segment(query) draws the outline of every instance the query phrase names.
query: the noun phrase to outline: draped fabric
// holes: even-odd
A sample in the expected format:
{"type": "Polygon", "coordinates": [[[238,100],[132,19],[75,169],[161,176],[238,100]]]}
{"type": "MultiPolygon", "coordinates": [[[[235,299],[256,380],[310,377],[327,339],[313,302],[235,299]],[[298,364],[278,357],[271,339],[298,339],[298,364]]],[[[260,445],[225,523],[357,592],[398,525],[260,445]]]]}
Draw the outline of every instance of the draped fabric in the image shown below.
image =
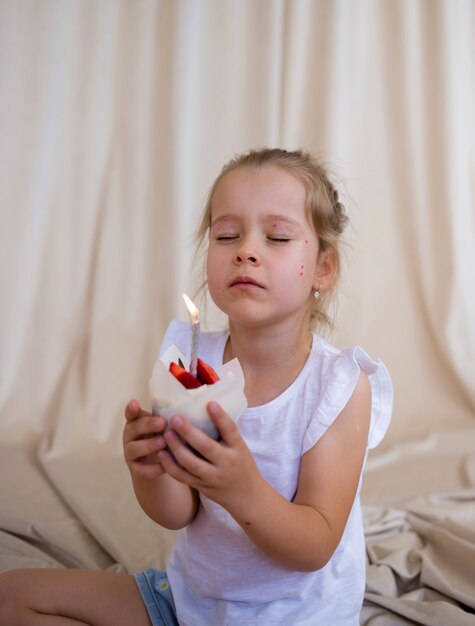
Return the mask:
{"type": "MultiPolygon", "coordinates": [[[[331,165],[350,219],[333,342],[342,347],[359,344],[388,365],[395,385],[395,411],[392,425],[379,453],[388,457],[401,446],[410,451],[432,437],[474,432],[475,402],[475,2],[469,0],[0,0],[0,433],[2,445],[41,450],[41,459],[60,492],[68,492],[67,473],[54,467],[64,459],[120,458],[124,403],[133,396],[148,405],[148,382],[164,330],[172,318],[188,319],[180,293],[192,293],[198,282],[192,241],[209,188],[222,165],[237,153],[261,146],[308,149],[331,165]]],[[[403,472],[390,475],[395,491],[413,490],[415,477],[403,472]]],[[[443,464],[434,464],[427,490],[447,476],[443,464]]],[[[221,320],[212,309],[207,317],[210,328],[221,320]]],[[[382,486],[371,473],[370,482],[384,500],[382,486]]],[[[464,487],[460,472],[454,471],[452,485],[464,487]]]]}
{"type": "Polygon", "coordinates": [[[360,343],[387,362],[395,382],[397,411],[386,445],[435,430],[472,425],[475,406],[475,295],[471,286],[475,265],[475,67],[475,7],[471,0],[260,0],[101,1],[3,0],[0,4],[0,122],[1,220],[0,399],[2,439],[25,442],[55,431],[61,421],[70,444],[79,447],[87,440],[110,441],[119,429],[123,403],[133,395],[147,402],[147,381],[163,331],[171,317],[187,318],[179,293],[192,289],[193,236],[208,189],[223,163],[238,152],[263,145],[310,149],[330,164],[340,184],[352,224],[334,338],[340,344],[360,343]]]}

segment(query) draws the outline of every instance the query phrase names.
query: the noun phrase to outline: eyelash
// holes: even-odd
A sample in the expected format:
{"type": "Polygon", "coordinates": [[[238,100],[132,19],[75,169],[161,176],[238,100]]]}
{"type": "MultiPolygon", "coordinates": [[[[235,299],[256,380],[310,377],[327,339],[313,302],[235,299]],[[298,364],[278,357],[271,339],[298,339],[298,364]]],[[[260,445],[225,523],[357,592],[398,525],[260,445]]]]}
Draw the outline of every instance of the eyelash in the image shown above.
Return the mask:
{"type": "MultiPolygon", "coordinates": [[[[267,236],[266,238],[270,241],[274,243],[285,243],[290,241],[290,238],[278,237],[273,237],[267,236]]],[[[234,241],[240,237],[236,235],[234,236],[220,236],[216,237],[217,242],[218,241],[234,241]]]]}

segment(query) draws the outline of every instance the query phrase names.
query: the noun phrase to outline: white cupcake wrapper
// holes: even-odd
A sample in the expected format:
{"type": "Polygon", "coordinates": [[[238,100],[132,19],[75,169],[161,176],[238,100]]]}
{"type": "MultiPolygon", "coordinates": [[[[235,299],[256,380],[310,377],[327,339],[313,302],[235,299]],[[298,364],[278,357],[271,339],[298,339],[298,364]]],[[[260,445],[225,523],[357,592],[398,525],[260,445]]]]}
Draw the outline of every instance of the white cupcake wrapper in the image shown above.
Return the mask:
{"type": "Polygon", "coordinates": [[[195,389],[187,390],[169,371],[169,366],[172,361],[176,362],[180,359],[186,369],[189,370],[189,361],[180,351],[173,344],[155,364],[150,381],[150,392],[152,400],[152,414],[163,416],[168,420],[174,415],[182,415],[189,419],[191,423],[213,438],[217,439],[219,435],[205,408],[210,401],[217,401],[235,422],[247,407],[247,401],[244,394],[244,376],[238,360],[234,359],[215,369],[220,380],[211,385],[203,385],[195,389]]]}

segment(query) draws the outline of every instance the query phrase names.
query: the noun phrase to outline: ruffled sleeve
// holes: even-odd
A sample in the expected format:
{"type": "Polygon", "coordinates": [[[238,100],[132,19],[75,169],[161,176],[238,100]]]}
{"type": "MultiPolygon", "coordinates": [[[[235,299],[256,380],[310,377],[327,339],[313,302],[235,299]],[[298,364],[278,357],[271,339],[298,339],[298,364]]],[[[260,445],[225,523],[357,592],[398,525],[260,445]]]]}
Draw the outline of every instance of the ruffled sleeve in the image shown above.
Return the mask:
{"type": "Polygon", "coordinates": [[[367,447],[370,449],[376,447],[384,437],[391,419],[393,402],[393,389],[391,379],[387,370],[382,361],[373,361],[361,347],[354,347],[340,351],[333,348],[323,349],[319,356],[318,376],[319,380],[319,396],[316,409],[305,434],[303,442],[303,453],[310,450],[331,425],[347,404],[355,388],[360,372],[364,371],[368,375],[372,393],[372,401],[371,420],[367,447]]]}

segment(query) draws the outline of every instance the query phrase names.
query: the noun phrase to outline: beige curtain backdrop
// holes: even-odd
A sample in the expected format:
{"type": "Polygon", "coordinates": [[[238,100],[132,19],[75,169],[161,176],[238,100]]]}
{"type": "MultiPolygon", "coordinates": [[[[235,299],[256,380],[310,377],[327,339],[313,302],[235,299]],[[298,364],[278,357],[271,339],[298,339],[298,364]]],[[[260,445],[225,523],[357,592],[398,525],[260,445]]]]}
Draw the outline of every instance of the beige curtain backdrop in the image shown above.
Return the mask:
{"type": "Polygon", "coordinates": [[[238,152],[263,145],[310,149],[330,163],[340,182],[351,223],[336,329],[330,339],[340,346],[358,343],[388,364],[396,387],[393,424],[379,454],[451,432],[474,433],[475,400],[475,2],[465,0],[0,0],[0,414],[0,434],[3,445],[42,446],[47,458],[88,458],[97,450],[120,456],[124,403],[133,396],[148,404],[148,381],[164,330],[172,318],[188,319],[180,294],[194,289],[192,238],[208,189],[222,164],[238,152]]]}

